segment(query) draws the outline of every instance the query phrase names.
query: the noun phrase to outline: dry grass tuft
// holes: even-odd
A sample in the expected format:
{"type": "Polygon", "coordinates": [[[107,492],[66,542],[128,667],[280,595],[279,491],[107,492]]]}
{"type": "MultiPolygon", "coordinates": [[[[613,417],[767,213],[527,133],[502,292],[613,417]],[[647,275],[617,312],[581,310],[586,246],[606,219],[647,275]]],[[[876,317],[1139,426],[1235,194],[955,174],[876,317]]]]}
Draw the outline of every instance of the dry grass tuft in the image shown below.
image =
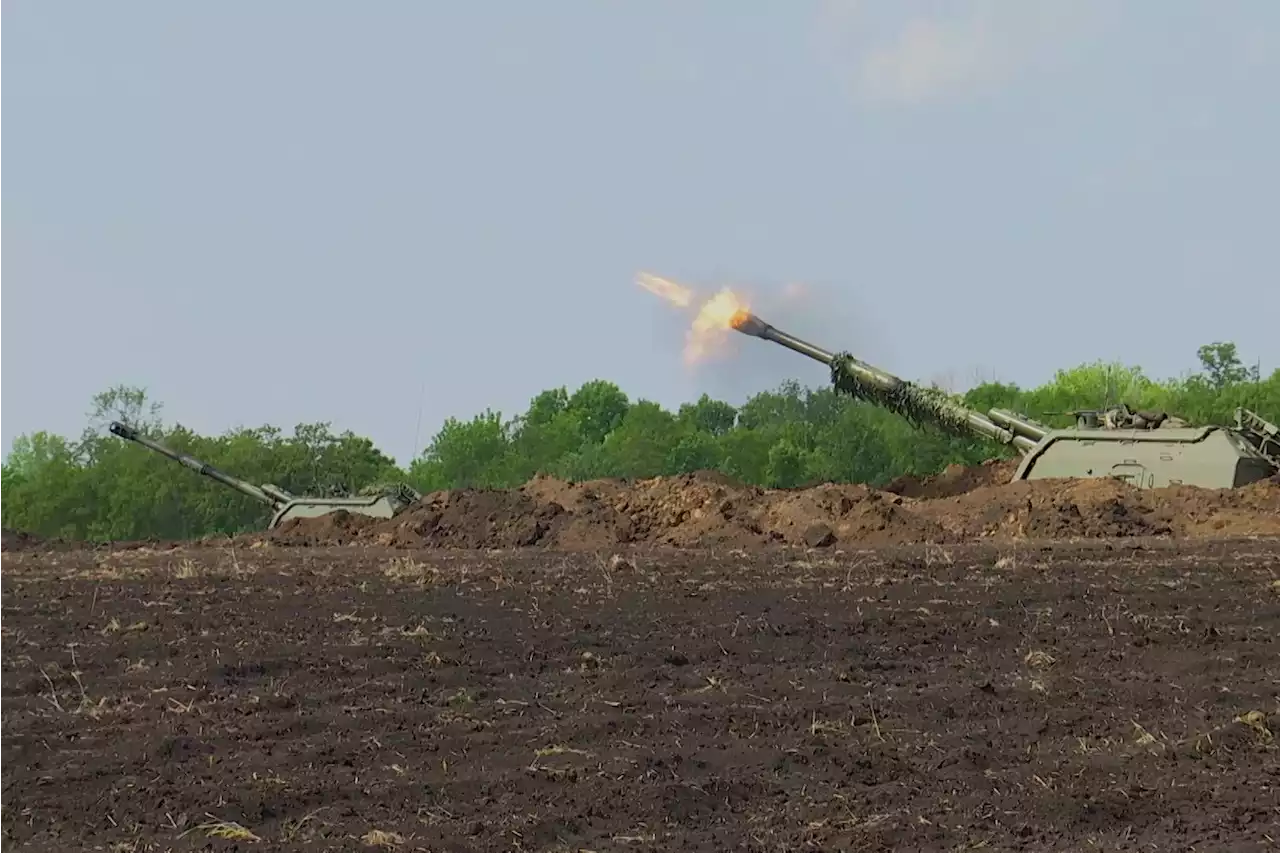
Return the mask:
{"type": "Polygon", "coordinates": [[[371,829],[360,838],[366,846],[388,848],[399,846],[405,843],[405,838],[398,833],[377,829],[371,829]]]}
{"type": "Polygon", "coordinates": [[[315,819],[321,809],[318,809],[297,819],[288,819],[284,823],[281,835],[284,842],[294,842],[303,839],[304,828],[307,824],[315,819]]]}
{"type": "Polygon", "coordinates": [[[391,560],[383,567],[383,575],[389,580],[401,583],[411,583],[417,585],[425,585],[436,582],[441,578],[442,572],[438,567],[427,565],[407,556],[401,556],[391,560]]]}
{"type": "Polygon", "coordinates": [[[589,757],[593,754],[584,750],[559,745],[549,746],[535,750],[535,755],[540,758],[558,755],[570,754],[589,757]]]}
{"type": "Polygon", "coordinates": [[[1024,657],[1024,663],[1029,667],[1033,669],[1047,669],[1053,666],[1057,661],[1055,657],[1047,652],[1042,650],[1030,650],[1024,657]]]}
{"type": "Polygon", "coordinates": [[[200,824],[181,834],[179,838],[184,837],[192,832],[201,832],[207,837],[246,842],[258,842],[263,840],[250,830],[237,822],[214,819],[213,820],[200,824]]]}
{"type": "Polygon", "coordinates": [[[1275,738],[1274,734],[1267,725],[1267,718],[1265,714],[1257,710],[1253,710],[1234,718],[1234,722],[1248,726],[1260,735],[1262,740],[1269,743],[1275,738]]]}

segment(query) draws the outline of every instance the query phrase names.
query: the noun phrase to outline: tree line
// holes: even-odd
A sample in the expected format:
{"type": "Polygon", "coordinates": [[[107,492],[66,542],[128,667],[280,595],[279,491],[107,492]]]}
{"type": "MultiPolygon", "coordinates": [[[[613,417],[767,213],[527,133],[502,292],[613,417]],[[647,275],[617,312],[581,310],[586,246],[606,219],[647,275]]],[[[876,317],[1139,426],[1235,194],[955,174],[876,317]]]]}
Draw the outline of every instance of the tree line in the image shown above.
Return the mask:
{"type": "MultiPolygon", "coordinates": [[[[960,439],[913,426],[894,414],[826,388],[809,389],[792,382],[756,395],[737,407],[707,396],[670,411],[648,400],[632,400],[614,383],[596,379],[571,392],[563,386],[537,394],[526,411],[510,419],[489,409],[468,420],[449,418],[417,457],[404,468],[369,441],[348,431],[336,434],[328,423],[300,424],[289,434],[274,426],[235,429],[218,436],[204,436],[161,419],[161,408],[141,389],[120,386],[96,395],[85,431],[76,440],[42,431],[19,437],[3,466],[2,526],[43,536],[91,540],[180,539],[261,529],[269,511],[257,502],[105,431],[108,420],[124,420],[144,434],[254,484],[271,483],[301,496],[352,492],[383,483],[405,482],[425,493],[441,489],[514,487],[541,473],[576,481],[608,477],[639,478],[714,469],[750,484],[791,488],[817,482],[857,482],[880,485],[902,474],[929,475],[953,463],[974,464],[1005,451],[980,439],[960,439]]],[[[1197,423],[1231,423],[1236,407],[1243,406],[1280,420],[1280,368],[1266,377],[1240,361],[1235,344],[1218,342],[1199,348],[1199,370],[1181,378],[1156,381],[1135,367],[1097,362],[1060,371],[1037,388],[988,381],[960,396],[963,403],[983,411],[996,406],[1021,412],[1053,425],[1070,425],[1072,411],[1123,401],[1136,408],[1165,410],[1197,423]]]]}

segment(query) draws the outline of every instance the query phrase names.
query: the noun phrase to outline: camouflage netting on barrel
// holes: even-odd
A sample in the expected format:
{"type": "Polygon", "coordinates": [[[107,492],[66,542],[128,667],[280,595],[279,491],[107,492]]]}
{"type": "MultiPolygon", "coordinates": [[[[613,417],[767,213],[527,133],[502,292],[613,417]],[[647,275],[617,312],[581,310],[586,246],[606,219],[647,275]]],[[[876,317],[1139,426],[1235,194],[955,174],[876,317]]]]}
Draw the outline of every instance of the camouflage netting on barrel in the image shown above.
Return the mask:
{"type": "Polygon", "coordinates": [[[422,496],[419,492],[404,482],[379,482],[362,488],[358,494],[362,496],[385,496],[400,501],[406,506],[417,502],[422,496]]]}
{"type": "Polygon", "coordinates": [[[930,427],[964,438],[972,438],[973,434],[965,414],[942,392],[936,389],[920,387],[904,381],[899,381],[891,387],[886,388],[864,381],[846,367],[854,358],[847,353],[839,353],[831,364],[831,377],[833,385],[840,391],[861,400],[894,412],[918,427],[930,427]]]}

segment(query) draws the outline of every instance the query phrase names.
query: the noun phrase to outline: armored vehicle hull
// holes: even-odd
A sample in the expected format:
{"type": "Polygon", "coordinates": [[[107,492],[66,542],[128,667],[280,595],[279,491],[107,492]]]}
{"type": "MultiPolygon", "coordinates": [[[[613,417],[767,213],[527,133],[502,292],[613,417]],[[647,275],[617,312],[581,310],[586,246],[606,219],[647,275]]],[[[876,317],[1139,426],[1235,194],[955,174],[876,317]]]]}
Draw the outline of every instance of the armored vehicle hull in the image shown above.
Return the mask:
{"type": "Polygon", "coordinates": [[[1167,428],[1149,431],[1139,430],[1071,429],[1050,431],[1021,460],[1014,479],[1030,480],[1087,477],[1112,477],[1126,481],[1138,488],[1156,488],[1180,484],[1208,488],[1235,488],[1265,479],[1275,473],[1274,466],[1238,435],[1222,427],[1208,426],[1196,428],[1167,428]]]}

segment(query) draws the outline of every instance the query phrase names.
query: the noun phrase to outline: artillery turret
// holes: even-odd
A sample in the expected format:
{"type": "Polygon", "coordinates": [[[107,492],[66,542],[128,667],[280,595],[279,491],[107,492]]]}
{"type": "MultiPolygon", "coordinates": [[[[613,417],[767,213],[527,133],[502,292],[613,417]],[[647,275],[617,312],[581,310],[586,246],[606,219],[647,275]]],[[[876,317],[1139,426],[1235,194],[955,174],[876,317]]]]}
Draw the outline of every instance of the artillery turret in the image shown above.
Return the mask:
{"type": "Polygon", "coordinates": [[[1017,449],[1023,456],[1013,480],[1110,477],[1122,479],[1142,489],[1181,484],[1210,488],[1233,488],[1261,480],[1280,472],[1280,427],[1245,409],[1237,409],[1235,426],[1192,426],[1163,412],[1135,411],[1124,405],[1100,411],[1077,411],[1075,427],[1058,429],[1004,409],[992,409],[985,414],[965,406],[937,390],[921,387],[844,353],[832,353],[779,330],[749,312],[741,311],[732,318],[732,327],[745,334],[773,342],[829,366],[832,384],[842,392],[893,411],[918,425],[929,425],[962,437],[976,436],[1017,449]]]}
{"type": "Polygon", "coordinates": [[[109,427],[110,432],[119,437],[141,445],[271,508],[273,514],[267,528],[272,529],[291,519],[317,517],[340,511],[382,519],[392,518],[422,497],[417,491],[402,483],[371,491],[367,494],[324,497],[296,496],[276,486],[269,484],[257,486],[229,475],[189,455],[172,449],[141,434],[134,428],[120,422],[112,422],[109,427]]]}

